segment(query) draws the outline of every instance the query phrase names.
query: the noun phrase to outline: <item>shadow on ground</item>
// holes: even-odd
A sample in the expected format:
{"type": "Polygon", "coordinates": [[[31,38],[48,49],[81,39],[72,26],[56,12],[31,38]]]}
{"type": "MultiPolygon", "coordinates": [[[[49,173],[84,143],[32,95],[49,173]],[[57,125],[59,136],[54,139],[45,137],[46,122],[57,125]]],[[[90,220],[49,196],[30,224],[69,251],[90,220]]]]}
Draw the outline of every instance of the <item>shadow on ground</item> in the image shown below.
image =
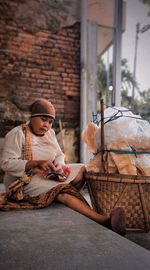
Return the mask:
{"type": "Polygon", "coordinates": [[[128,232],[126,236],[126,238],[145,248],[149,250],[150,250],[150,232],[146,233],[147,232],[128,232]]]}

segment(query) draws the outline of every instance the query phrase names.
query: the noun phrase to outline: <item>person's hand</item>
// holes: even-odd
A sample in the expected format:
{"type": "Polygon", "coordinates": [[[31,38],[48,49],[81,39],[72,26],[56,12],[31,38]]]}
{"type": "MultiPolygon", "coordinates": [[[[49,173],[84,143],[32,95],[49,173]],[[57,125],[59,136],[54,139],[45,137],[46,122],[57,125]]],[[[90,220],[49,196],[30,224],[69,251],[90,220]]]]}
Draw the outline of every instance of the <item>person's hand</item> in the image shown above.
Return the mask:
{"type": "Polygon", "coordinates": [[[63,165],[62,168],[63,171],[66,176],[68,176],[71,172],[71,170],[69,166],[67,165],[63,165]]]}
{"type": "Polygon", "coordinates": [[[49,168],[50,170],[50,168],[55,171],[56,171],[56,168],[52,162],[48,160],[31,160],[26,163],[26,167],[25,168],[26,172],[30,172],[29,171],[34,169],[34,170],[38,169],[42,171],[48,171],[49,168]]]}
{"type": "Polygon", "coordinates": [[[56,172],[63,173],[62,165],[57,164],[55,165],[56,171],[56,172]]]}
{"type": "MultiPolygon", "coordinates": [[[[63,170],[62,165],[58,164],[55,165],[56,169],[56,172],[64,174],[63,170]]],[[[65,176],[60,176],[59,174],[58,181],[60,182],[64,182],[66,180],[66,176],[64,175],[65,176]]]]}
{"type": "Polygon", "coordinates": [[[56,168],[52,162],[48,160],[39,160],[38,163],[38,167],[40,170],[47,171],[51,168],[52,170],[56,171],[56,168]]]}
{"type": "Polygon", "coordinates": [[[68,165],[62,165],[56,164],[58,165],[55,165],[57,173],[58,172],[64,174],[64,176],[63,177],[59,176],[59,180],[57,181],[64,182],[68,176],[71,172],[71,171],[68,165]]]}

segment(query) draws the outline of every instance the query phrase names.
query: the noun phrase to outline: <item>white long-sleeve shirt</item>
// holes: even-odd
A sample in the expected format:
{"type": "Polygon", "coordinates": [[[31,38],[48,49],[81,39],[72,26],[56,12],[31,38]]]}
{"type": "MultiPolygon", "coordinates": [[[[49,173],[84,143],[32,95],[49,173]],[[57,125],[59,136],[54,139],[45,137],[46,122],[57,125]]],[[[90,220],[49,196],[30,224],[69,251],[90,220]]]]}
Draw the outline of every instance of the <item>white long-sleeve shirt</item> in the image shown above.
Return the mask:
{"type": "MultiPolygon", "coordinates": [[[[9,184],[13,182],[18,177],[23,177],[25,173],[25,168],[27,161],[22,159],[22,148],[25,143],[25,137],[23,132],[21,126],[18,126],[13,129],[7,134],[5,138],[3,152],[1,162],[1,167],[5,173],[4,179],[4,183],[7,189],[9,184]]],[[[50,129],[44,136],[37,136],[31,133],[31,139],[33,160],[49,160],[54,163],[54,165],[58,164],[63,165],[64,163],[64,155],[57,141],[54,130],[50,129]]],[[[26,185],[24,189],[26,193],[32,196],[36,196],[40,194],[47,191],[60,183],[56,181],[50,180],[46,180],[38,175],[34,175],[28,185],[26,185]]],[[[83,164],[70,164],[71,172],[67,181],[68,182],[72,181],[75,177],[83,164]]]]}

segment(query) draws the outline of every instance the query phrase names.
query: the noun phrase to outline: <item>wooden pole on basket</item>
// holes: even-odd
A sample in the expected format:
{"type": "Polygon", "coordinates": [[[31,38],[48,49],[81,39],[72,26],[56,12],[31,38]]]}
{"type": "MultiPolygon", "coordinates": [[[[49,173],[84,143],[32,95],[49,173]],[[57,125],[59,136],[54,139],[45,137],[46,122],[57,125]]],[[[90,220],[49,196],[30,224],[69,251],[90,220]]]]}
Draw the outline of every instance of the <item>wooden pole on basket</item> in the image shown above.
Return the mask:
{"type": "Polygon", "coordinates": [[[101,113],[101,161],[102,167],[105,173],[105,168],[104,164],[105,166],[104,161],[104,106],[103,99],[101,99],[101,105],[100,103],[101,107],[101,111],[100,109],[101,113]]]}

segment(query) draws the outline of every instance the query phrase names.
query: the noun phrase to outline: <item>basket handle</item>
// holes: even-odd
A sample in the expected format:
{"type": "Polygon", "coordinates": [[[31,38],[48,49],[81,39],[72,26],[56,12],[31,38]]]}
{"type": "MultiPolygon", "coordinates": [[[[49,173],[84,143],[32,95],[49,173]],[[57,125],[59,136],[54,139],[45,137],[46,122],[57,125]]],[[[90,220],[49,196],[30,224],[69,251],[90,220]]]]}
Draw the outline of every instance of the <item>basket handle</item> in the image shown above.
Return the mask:
{"type": "Polygon", "coordinates": [[[104,149],[105,151],[104,146],[104,103],[102,98],[100,102],[101,108],[100,112],[101,110],[101,161],[102,167],[105,173],[105,169],[104,154],[104,149]]]}
{"type": "Polygon", "coordinates": [[[145,227],[146,231],[149,231],[150,227],[148,226],[150,225],[149,222],[148,212],[147,209],[144,196],[143,191],[142,185],[140,184],[138,184],[139,194],[140,194],[141,204],[143,209],[143,213],[145,220],[145,227]]]}

